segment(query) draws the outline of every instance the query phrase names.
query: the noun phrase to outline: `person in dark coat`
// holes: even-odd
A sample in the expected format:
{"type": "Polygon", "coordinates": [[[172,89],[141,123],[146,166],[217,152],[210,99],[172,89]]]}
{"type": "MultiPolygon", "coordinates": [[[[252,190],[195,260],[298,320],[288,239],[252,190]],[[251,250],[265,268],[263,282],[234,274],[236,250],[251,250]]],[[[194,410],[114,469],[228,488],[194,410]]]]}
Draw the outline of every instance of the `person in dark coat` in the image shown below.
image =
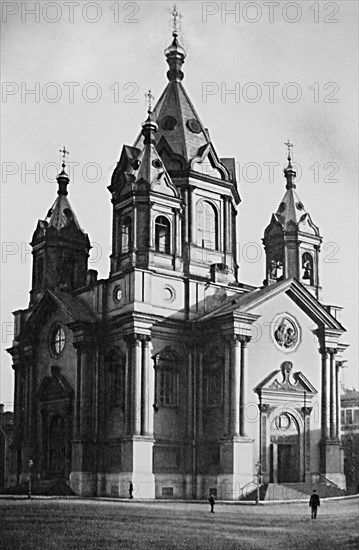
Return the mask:
{"type": "Polygon", "coordinates": [[[132,481],[129,481],[129,490],[128,488],[129,494],[129,498],[132,499],[133,499],[133,493],[134,487],[132,481]]]}
{"type": "Polygon", "coordinates": [[[312,519],[316,519],[317,515],[317,510],[320,505],[320,501],[319,496],[316,492],[316,489],[313,489],[313,492],[310,498],[309,505],[309,506],[311,509],[311,517],[312,519]]]}
{"type": "Polygon", "coordinates": [[[214,513],[214,510],[215,500],[213,496],[214,495],[210,493],[210,495],[208,499],[208,501],[210,504],[211,509],[211,513],[214,513]]]}

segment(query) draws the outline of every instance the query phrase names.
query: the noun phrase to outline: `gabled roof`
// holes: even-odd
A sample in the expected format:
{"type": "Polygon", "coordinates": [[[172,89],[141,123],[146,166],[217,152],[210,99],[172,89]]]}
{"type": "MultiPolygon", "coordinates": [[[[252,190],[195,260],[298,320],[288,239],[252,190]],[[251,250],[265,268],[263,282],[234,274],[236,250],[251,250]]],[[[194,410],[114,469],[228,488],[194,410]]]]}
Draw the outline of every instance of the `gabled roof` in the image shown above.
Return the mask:
{"type": "Polygon", "coordinates": [[[237,297],[232,297],[218,308],[200,317],[197,321],[205,321],[214,318],[218,318],[231,313],[250,313],[256,307],[268,301],[281,293],[285,293],[315,322],[323,325],[328,328],[342,332],[346,330],[309,291],[293,277],[240,295],[237,297]]]}
{"type": "Polygon", "coordinates": [[[34,307],[24,326],[22,333],[27,331],[31,327],[35,325],[37,321],[50,306],[58,308],[71,317],[73,321],[78,321],[86,323],[94,323],[99,320],[95,313],[88,308],[78,297],[64,291],[56,292],[47,289],[39,301],[34,307]]]}

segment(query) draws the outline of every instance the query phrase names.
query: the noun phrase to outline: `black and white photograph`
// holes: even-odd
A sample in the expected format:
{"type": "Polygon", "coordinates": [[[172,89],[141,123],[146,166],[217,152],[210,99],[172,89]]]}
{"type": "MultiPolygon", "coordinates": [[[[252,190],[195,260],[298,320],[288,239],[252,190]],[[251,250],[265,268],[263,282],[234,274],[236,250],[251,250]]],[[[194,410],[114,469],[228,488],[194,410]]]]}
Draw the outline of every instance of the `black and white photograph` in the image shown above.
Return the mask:
{"type": "Polygon", "coordinates": [[[358,2],[354,0],[243,1],[155,0],[1,1],[1,358],[0,381],[0,548],[5,550],[154,549],[158,550],[353,549],[359,544],[359,392],[358,355],[358,2]]]}

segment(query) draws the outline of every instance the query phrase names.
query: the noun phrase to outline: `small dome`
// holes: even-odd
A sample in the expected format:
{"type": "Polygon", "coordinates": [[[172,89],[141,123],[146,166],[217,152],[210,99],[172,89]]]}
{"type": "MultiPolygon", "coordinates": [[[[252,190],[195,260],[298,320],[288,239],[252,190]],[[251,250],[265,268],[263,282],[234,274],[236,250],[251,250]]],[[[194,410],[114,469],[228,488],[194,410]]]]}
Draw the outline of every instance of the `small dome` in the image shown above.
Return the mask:
{"type": "Polygon", "coordinates": [[[177,33],[173,33],[173,41],[171,45],[164,50],[165,56],[167,57],[172,54],[177,54],[182,55],[185,59],[186,55],[186,52],[184,48],[179,44],[177,37],[177,33]]]}

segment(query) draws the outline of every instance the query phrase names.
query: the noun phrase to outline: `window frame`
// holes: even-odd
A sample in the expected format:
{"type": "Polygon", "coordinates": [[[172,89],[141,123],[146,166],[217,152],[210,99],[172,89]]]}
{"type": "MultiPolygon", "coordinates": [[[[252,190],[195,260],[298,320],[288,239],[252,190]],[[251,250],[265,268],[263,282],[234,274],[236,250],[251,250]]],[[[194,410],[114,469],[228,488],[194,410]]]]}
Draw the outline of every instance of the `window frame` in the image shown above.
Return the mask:
{"type": "Polygon", "coordinates": [[[160,214],[154,220],[154,233],[155,251],[158,253],[170,255],[171,253],[171,235],[172,233],[171,222],[166,215],[160,214]],[[165,232],[164,235],[160,235],[159,232],[163,228],[165,232]],[[164,247],[162,244],[162,240],[164,240],[164,247]]]}
{"type": "Polygon", "coordinates": [[[210,201],[206,199],[202,199],[197,203],[196,210],[197,240],[197,245],[203,248],[210,250],[219,251],[219,216],[217,207],[210,201]],[[213,215],[212,222],[208,215],[209,211],[213,215]],[[208,226],[213,225],[213,230],[210,226],[208,230],[208,226]],[[211,237],[208,239],[204,238],[207,236],[211,237]]]}

